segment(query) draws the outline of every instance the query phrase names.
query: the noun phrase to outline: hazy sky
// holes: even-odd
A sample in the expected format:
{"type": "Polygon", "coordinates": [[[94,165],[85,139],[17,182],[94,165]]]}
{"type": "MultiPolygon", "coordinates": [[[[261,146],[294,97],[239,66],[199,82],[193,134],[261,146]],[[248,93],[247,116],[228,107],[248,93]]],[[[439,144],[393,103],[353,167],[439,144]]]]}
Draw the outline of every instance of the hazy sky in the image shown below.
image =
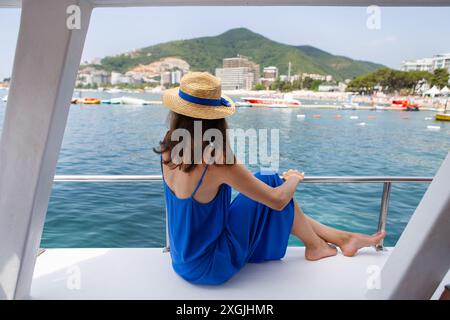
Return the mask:
{"type": "MultiPolygon", "coordinates": [[[[309,7],[214,7],[210,8],[198,7],[181,7],[179,8],[140,8],[98,9],[94,10],[83,54],[83,60],[90,60],[94,58],[123,52],[157,43],[173,40],[215,35],[235,27],[245,27],[279,42],[297,45],[308,44],[333,53],[353,58],[378,62],[398,69],[402,60],[431,56],[438,53],[450,52],[450,8],[381,8],[381,28],[377,30],[368,30],[366,23],[368,16],[365,8],[309,7]]],[[[11,75],[12,65],[20,18],[20,9],[0,9],[0,79],[11,75]]]]}

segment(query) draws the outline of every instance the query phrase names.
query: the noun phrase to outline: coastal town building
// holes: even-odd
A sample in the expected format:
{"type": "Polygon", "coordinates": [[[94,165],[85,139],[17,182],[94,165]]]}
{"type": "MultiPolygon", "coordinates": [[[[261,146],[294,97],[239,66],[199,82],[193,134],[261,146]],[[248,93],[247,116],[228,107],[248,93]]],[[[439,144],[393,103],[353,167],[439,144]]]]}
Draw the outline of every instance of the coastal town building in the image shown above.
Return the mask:
{"type": "Polygon", "coordinates": [[[278,73],[279,71],[277,67],[273,66],[263,67],[263,78],[268,79],[274,79],[278,78],[278,73]]]}
{"type": "Polygon", "coordinates": [[[403,60],[401,70],[404,71],[425,71],[432,72],[437,69],[447,69],[450,73],[450,53],[443,54],[438,54],[430,58],[425,58],[409,60],[403,60]]]}
{"type": "Polygon", "coordinates": [[[326,75],[310,73],[302,73],[301,76],[301,80],[303,80],[307,78],[310,78],[314,80],[324,81],[329,82],[333,81],[333,79],[332,75],[326,75]]]}
{"type": "Polygon", "coordinates": [[[221,80],[222,90],[250,90],[253,88],[255,80],[254,78],[254,74],[250,71],[248,67],[236,67],[234,68],[216,68],[215,73],[216,77],[217,77],[221,80]]]}
{"type": "Polygon", "coordinates": [[[160,75],[160,80],[161,86],[165,86],[171,83],[171,72],[169,71],[162,71],[160,75]]]}
{"type": "Polygon", "coordinates": [[[110,73],[104,70],[99,70],[93,67],[88,67],[79,71],[78,75],[77,76],[76,85],[95,85],[99,86],[103,85],[108,84],[111,82],[111,77],[110,73]]]}
{"type": "Polygon", "coordinates": [[[296,75],[298,74],[294,75],[280,75],[279,80],[283,82],[287,82],[288,81],[292,83],[295,81],[298,81],[300,79],[300,75],[296,75]]]}
{"type": "Polygon", "coordinates": [[[227,58],[223,59],[223,64],[222,68],[216,68],[215,73],[216,77],[220,79],[222,83],[222,88],[225,90],[236,90],[243,89],[247,90],[252,89],[254,85],[260,81],[260,65],[252,61],[251,61],[249,57],[238,55],[237,57],[227,58]]]}
{"type": "Polygon", "coordinates": [[[336,84],[328,83],[324,83],[319,85],[318,87],[318,91],[321,92],[345,92],[347,86],[344,82],[340,82],[336,84]]]}
{"type": "Polygon", "coordinates": [[[402,70],[405,71],[425,71],[432,72],[433,70],[433,59],[431,58],[423,58],[425,59],[407,60],[402,62],[402,70]]]}
{"type": "Polygon", "coordinates": [[[261,84],[263,84],[267,89],[278,77],[278,75],[279,71],[277,67],[273,66],[267,66],[269,67],[264,67],[263,70],[262,76],[260,79],[261,84]]]}
{"type": "Polygon", "coordinates": [[[146,65],[141,64],[128,70],[125,74],[116,71],[108,72],[108,71],[92,67],[91,66],[82,68],[78,73],[76,85],[79,86],[94,86],[128,84],[141,84],[145,83],[150,84],[160,84],[163,86],[179,84],[183,75],[189,72],[190,66],[185,60],[175,57],[166,57],[146,65]]]}
{"type": "Polygon", "coordinates": [[[161,86],[174,85],[179,84],[184,73],[182,70],[176,69],[171,69],[173,70],[166,71],[162,71],[160,75],[160,82],[161,86]]]}
{"type": "Polygon", "coordinates": [[[254,62],[248,57],[242,55],[238,55],[237,57],[223,59],[223,68],[229,68],[246,67],[250,70],[248,71],[252,73],[255,80],[260,78],[260,65],[254,62]]]}
{"type": "Polygon", "coordinates": [[[154,82],[156,78],[160,78],[160,82],[161,86],[173,85],[180,83],[181,78],[184,74],[188,73],[190,69],[190,65],[184,60],[180,58],[176,57],[167,57],[158,60],[146,65],[141,64],[129,70],[127,74],[135,77],[140,77],[143,81],[147,83],[154,82]]]}
{"type": "Polygon", "coordinates": [[[150,82],[145,78],[141,75],[139,74],[130,74],[127,72],[126,74],[122,74],[117,72],[111,72],[111,80],[110,84],[112,85],[125,84],[138,84],[146,82],[150,82]]]}
{"type": "Polygon", "coordinates": [[[435,55],[433,58],[433,68],[436,69],[447,69],[450,73],[450,53],[445,53],[447,54],[443,54],[435,55]]]}

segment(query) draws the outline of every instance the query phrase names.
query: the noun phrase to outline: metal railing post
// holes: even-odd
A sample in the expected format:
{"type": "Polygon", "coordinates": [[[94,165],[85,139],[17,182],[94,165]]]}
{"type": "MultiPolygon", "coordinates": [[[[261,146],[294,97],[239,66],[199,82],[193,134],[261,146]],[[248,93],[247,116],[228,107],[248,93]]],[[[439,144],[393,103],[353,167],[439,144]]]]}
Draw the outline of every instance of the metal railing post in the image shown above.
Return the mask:
{"type": "Polygon", "coordinates": [[[168,231],[168,218],[167,209],[166,207],[165,214],[165,229],[166,243],[164,249],[163,247],[163,252],[166,253],[168,253],[170,250],[169,234],[168,231]]]}
{"type": "MultiPolygon", "coordinates": [[[[378,227],[377,232],[384,231],[386,227],[387,217],[388,213],[389,201],[391,186],[391,182],[384,182],[383,185],[383,189],[380,208],[378,227]]],[[[379,251],[383,250],[383,239],[376,247],[377,251],[379,251]]]]}

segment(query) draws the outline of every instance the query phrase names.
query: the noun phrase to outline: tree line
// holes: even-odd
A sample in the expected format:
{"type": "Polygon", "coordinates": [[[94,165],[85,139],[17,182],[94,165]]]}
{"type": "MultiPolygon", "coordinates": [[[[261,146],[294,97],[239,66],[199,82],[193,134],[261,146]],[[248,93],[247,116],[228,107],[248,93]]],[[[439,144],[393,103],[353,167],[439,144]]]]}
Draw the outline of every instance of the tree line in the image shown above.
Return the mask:
{"type": "Polygon", "coordinates": [[[295,90],[300,90],[302,89],[316,91],[318,90],[319,85],[324,82],[320,80],[315,80],[309,77],[304,78],[306,79],[301,80],[287,81],[283,81],[278,78],[273,82],[272,82],[268,88],[263,84],[256,84],[253,89],[256,90],[266,90],[264,89],[276,90],[282,92],[287,92],[295,90]]]}
{"type": "Polygon", "coordinates": [[[383,68],[365,75],[354,78],[348,85],[347,91],[357,92],[361,94],[371,94],[375,91],[382,91],[386,93],[400,92],[406,94],[414,94],[423,84],[427,83],[432,86],[436,85],[438,88],[442,88],[448,85],[449,77],[449,72],[445,69],[437,69],[432,73],[425,71],[400,71],[387,68],[383,68]]]}

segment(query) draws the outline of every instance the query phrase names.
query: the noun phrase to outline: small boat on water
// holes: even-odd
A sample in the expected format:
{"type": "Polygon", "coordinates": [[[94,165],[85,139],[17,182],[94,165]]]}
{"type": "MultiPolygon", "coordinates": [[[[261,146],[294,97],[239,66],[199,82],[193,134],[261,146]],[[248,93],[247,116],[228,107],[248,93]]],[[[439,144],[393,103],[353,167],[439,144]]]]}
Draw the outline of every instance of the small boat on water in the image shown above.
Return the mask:
{"type": "Polygon", "coordinates": [[[444,110],[442,113],[438,113],[435,115],[435,119],[441,121],[450,121],[450,113],[447,113],[447,109],[449,102],[449,100],[447,99],[444,110]]]}
{"type": "Polygon", "coordinates": [[[7,102],[8,98],[8,95],[6,95],[6,96],[2,98],[3,103],[4,102],[7,102]]]}
{"type": "Polygon", "coordinates": [[[235,102],[236,107],[251,107],[251,104],[247,102],[246,102],[239,101],[235,102]]]}
{"type": "Polygon", "coordinates": [[[85,104],[89,105],[100,104],[101,102],[101,100],[97,98],[93,98],[87,97],[85,98],[77,99],[77,103],[85,104]]]}
{"type": "Polygon", "coordinates": [[[360,104],[351,102],[349,103],[345,103],[342,105],[342,109],[345,110],[355,110],[360,106],[358,105],[360,104]]]}
{"type": "Polygon", "coordinates": [[[132,97],[122,97],[117,99],[121,99],[121,104],[132,105],[149,105],[150,103],[150,102],[143,99],[136,98],[132,97]]]}
{"type": "Polygon", "coordinates": [[[100,104],[101,102],[101,100],[97,98],[91,98],[87,97],[85,98],[72,98],[71,100],[71,104],[82,104],[93,105],[100,104]]]}
{"type": "Polygon", "coordinates": [[[101,100],[101,103],[104,104],[120,104],[122,103],[122,99],[120,98],[113,98],[111,99],[101,100]]]}
{"type": "Polygon", "coordinates": [[[115,88],[108,88],[110,89],[106,89],[103,91],[110,93],[117,93],[122,92],[122,90],[115,88]]]}
{"type": "Polygon", "coordinates": [[[417,103],[412,103],[408,100],[403,100],[399,99],[401,100],[393,100],[392,103],[394,105],[400,106],[402,107],[404,111],[419,111],[419,107],[417,103]]]}
{"type": "Polygon", "coordinates": [[[287,108],[300,107],[302,103],[298,100],[289,98],[267,98],[249,97],[246,97],[242,98],[247,104],[253,107],[258,107],[281,108],[287,108]]]}
{"type": "Polygon", "coordinates": [[[73,98],[71,101],[72,104],[85,104],[89,105],[106,104],[114,104],[135,105],[146,105],[150,104],[150,102],[146,100],[132,97],[122,97],[102,100],[97,98],[92,98],[86,97],[88,98],[73,98]]]}
{"type": "Polygon", "coordinates": [[[450,112],[449,114],[445,113],[438,113],[435,115],[435,119],[441,121],[450,121],[450,112]]]}

